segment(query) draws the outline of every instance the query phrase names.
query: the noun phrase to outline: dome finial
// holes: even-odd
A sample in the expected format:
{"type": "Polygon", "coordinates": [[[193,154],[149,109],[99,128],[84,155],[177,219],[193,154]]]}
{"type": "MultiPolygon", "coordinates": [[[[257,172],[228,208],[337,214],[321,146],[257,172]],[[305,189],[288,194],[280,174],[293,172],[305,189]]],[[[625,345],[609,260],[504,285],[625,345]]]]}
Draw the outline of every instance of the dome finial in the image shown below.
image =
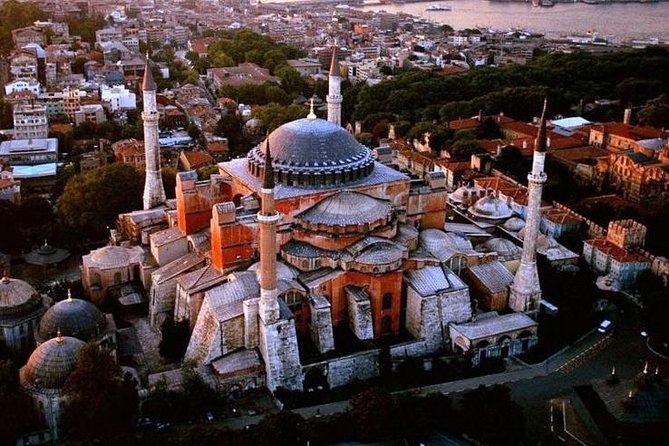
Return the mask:
{"type": "Polygon", "coordinates": [[[70,302],[72,301],[71,290],[72,289],[68,288],[67,295],[67,301],[70,302]]]}
{"type": "Polygon", "coordinates": [[[9,274],[8,273],[6,269],[3,271],[2,280],[1,278],[2,283],[7,284],[10,282],[9,274]]]}
{"type": "Polygon", "coordinates": [[[58,328],[57,333],[56,339],[56,343],[61,344],[62,344],[63,340],[63,339],[60,328],[58,328]]]}
{"type": "Polygon", "coordinates": [[[314,101],[313,96],[310,100],[310,113],[307,115],[307,119],[313,120],[317,118],[317,117],[314,111],[314,101]]]}

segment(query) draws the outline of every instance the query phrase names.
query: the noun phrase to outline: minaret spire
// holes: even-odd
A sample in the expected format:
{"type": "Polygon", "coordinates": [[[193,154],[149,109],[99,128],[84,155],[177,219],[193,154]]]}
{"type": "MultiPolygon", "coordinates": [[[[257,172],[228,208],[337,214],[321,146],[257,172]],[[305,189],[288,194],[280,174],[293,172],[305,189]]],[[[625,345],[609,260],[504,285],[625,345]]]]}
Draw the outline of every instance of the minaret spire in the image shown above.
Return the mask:
{"type": "Polygon", "coordinates": [[[509,306],[513,311],[536,313],[539,308],[539,301],[541,297],[541,291],[536,263],[536,245],[539,234],[541,215],[541,203],[542,189],[547,177],[544,171],[547,143],[546,118],[548,101],[545,98],[539,128],[534,146],[532,170],[528,175],[528,199],[526,223],[521,262],[510,288],[509,301],[509,306]]]}
{"type": "Polygon", "coordinates": [[[279,313],[276,270],[277,266],[277,254],[276,231],[277,225],[280,220],[280,215],[275,211],[274,196],[275,187],[270,146],[270,137],[268,133],[265,143],[265,161],[263,183],[260,193],[261,203],[261,209],[257,216],[260,231],[260,286],[261,290],[260,309],[260,317],[266,323],[272,323],[278,319],[279,313]]]}
{"type": "Polygon", "coordinates": [[[328,94],[326,98],[327,103],[328,121],[340,126],[341,124],[341,104],[343,99],[341,93],[341,85],[340,68],[338,58],[336,45],[334,45],[332,51],[332,57],[329,74],[329,87],[328,94]]]}
{"type": "Polygon", "coordinates": [[[159,119],[156,102],[156,92],[157,88],[150,69],[150,60],[147,53],[142,87],[143,97],[143,110],[142,115],[144,130],[145,166],[146,173],[143,199],[144,209],[151,209],[164,203],[166,199],[161,173],[159,140],[158,137],[159,131],[158,127],[159,119]]]}

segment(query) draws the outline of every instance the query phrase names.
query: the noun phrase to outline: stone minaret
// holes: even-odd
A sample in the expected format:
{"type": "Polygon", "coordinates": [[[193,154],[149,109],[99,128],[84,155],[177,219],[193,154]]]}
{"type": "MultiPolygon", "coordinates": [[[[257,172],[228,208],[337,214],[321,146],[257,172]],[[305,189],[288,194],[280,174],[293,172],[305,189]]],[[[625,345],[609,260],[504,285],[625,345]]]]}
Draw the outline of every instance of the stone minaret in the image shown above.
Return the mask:
{"type": "Polygon", "coordinates": [[[260,275],[260,287],[261,291],[260,310],[260,316],[265,323],[274,323],[278,319],[279,313],[276,270],[277,266],[276,231],[280,216],[275,210],[274,199],[274,180],[269,139],[269,135],[266,140],[264,177],[260,195],[261,201],[261,209],[257,216],[259,225],[260,275]]]}
{"type": "Polygon", "coordinates": [[[327,117],[328,121],[341,126],[341,104],[342,102],[340,68],[337,56],[337,47],[333,45],[332,58],[329,73],[329,91],[326,99],[327,101],[327,111],[328,115],[327,117]]]}
{"type": "Polygon", "coordinates": [[[146,174],[144,191],[143,196],[143,206],[145,210],[153,208],[162,204],[166,201],[166,197],[161,176],[159,137],[159,116],[156,104],[156,85],[152,76],[150,66],[150,61],[147,54],[144,76],[142,85],[143,97],[143,105],[144,109],[142,115],[144,131],[144,138],[146,174]]]}
{"type": "Polygon", "coordinates": [[[536,137],[533,158],[532,170],[528,175],[528,200],[526,224],[524,231],[523,249],[520,265],[515,275],[514,280],[510,287],[509,306],[513,311],[535,313],[539,308],[539,301],[541,297],[541,291],[536,263],[536,244],[539,233],[541,217],[541,201],[543,185],[547,179],[544,169],[547,143],[546,120],[547,101],[545,99],[539,130],[536,137]]]}
{"type": "Polygon", "coordinates": [[[277,244],[276,239],[277,225],[281,218],[275,209],[274,198],[274,179],[269,140],[269,135],[266,140],[264,178],[260,194],[261,202],[261,209],[257,216],[260,234],[260,297],[258,307],[258,346],[265,364],[266,382],[268,389],[272,392],[280,387],[291,390],[302,390],[303,378],[294,319],[283,302],[279,301],[277,286],[277,244]]]}

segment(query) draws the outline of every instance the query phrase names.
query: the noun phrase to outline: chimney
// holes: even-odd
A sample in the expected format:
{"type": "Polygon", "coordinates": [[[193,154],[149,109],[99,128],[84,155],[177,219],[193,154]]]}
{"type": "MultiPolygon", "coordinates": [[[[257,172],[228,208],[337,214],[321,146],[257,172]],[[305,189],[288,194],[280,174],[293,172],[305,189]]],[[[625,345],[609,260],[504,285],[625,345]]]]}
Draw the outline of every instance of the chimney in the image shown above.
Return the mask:
{"type": "Polygon", "coordinates": [[[630,108],[626,108],[624,111],[623,123],[627,125],[630,125],[631,121],[632,109],[630,108]]]}

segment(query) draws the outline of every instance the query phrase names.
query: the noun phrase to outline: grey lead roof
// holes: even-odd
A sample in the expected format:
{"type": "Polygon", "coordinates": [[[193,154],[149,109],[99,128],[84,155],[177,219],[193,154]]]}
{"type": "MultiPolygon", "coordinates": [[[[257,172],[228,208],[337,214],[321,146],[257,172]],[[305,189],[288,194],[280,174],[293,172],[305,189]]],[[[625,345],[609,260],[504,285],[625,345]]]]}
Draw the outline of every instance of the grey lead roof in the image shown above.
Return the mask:
{"type": "Polygon", "coordinates": [[[418,270],[409,270],[404,273],[408,285],[415,289],[421,296],[431,296],[449,290],[460,289],[465,288],[465,284],[448,268],[440,266],[427,266],[418,270]]]}
{"type": "Polygon", "coordinates": [[[324,199],[315,205],[295,216],[312,224],[323,225],[339,225],[343,226],[368,224],[386,218],[390,218],[392,211],[392,207],[389,201],[377,199],[361,193],[349,191],[343,191],[330,196],[324,199]]]}

